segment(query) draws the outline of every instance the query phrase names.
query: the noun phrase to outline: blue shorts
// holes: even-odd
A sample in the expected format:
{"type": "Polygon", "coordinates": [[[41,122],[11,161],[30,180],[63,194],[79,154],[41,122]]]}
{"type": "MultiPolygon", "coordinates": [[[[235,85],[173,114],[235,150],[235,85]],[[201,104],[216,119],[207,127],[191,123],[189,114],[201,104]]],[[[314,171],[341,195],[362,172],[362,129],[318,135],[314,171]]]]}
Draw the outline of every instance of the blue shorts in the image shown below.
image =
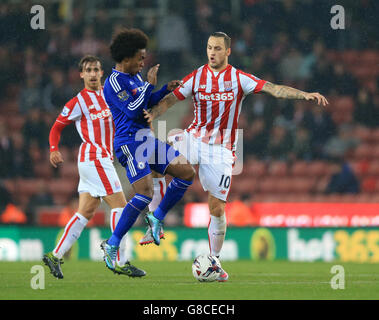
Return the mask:
{"type": "Polygon", "coordinates": [[[132,141],[115,148],[115,153],[120,163],[126,170],[126,174],[131,184],[139,180],[145,176],[151,173],[152,170],[164,175],[168,165],[181,154],[170,145],[152,136],[146,136],[143,141],[132,141]]]}

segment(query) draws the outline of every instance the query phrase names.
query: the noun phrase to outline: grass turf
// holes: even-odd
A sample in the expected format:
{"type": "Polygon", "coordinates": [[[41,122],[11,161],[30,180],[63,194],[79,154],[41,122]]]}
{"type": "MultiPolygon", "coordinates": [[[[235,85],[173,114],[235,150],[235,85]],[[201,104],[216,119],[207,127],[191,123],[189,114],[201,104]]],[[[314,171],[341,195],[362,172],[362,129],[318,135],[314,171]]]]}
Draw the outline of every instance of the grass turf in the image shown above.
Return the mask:
{"type": "Polygon", "coordinates": [[[143,278],[131,278],[121,275],[116,275],[106,268],[104,262],[82,261],[65,261],[62,267],[65,279],[59,280],[54,278],[42,262],[0,262],[0,300],[7,300],[19,299],[24,300],[40,299],[69,300],[83,299],[88,300],[105,299],[118,300],[225,300],[294,299],[298,300],[327,299],[355,299],[379,299],[379,270],[377,264],[340,263],[345,268],[345,289],[332,289],[330,283],[332,277],[331,268],[335,263],[327,263],[319,262],[307,263],[280,261],[270,262],[257,262],[245,260],[230,262],[223,262],[223,267],[229,274],[229,281],[225,283],[200,283],[193,278],[191,270],[191,262],[156,262],[132,261],[135,265],[145,270],[148,274],[143,278]],[[35,290],[31,288],[31,280],[36,274],[31,272],[32,266],[37,264],[43,265],[45,273],[45,289],[35,290]]]}

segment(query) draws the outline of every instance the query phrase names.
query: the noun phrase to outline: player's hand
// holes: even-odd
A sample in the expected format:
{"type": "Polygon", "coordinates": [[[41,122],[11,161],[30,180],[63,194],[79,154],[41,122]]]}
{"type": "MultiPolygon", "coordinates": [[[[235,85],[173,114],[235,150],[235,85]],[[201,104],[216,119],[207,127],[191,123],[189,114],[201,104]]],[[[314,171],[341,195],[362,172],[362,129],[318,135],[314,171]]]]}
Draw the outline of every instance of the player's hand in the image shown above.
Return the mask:
{"type": "Polygon", "coordinates": [[[53,167],[57,168],[58,164],[63,163],[64,161],[62,156],[60,152],[58,151],[54,151],[50,153],[50,163],[51,163],[53,167]]]}
{"type": "Polygon", "coordinates": [[[153,113],[148,111],[144,109],[143,111],[144,113],[144,117],[151,127],[152,129],[152,123],[154,119],[154,117],[153,113]]]}
{"type": "Polygon", "coordinates": [[[159,68],[160,65],[158,64],[149,69],[149,70],[147,74],[147,79],[149,83],[155,86],[157,83],[157,75],[159,68]]]}
{"type": "Polygon", "coordinates": [[[316,92],[312,93],[304,93],[304,98],[309,101],[317,100],[317,104],[320,105],[327,106],[325,105],[329,104],[329,103],[326,98],[322,95],[316,92]]]}
{"type": "Polygon", "coordinates": [[[171,91],[175,90],[178,86],[183,87],[183,84],[181,80],[173,80],[169,82],[168,81],[167,88],[170,92],[171,91]]]}

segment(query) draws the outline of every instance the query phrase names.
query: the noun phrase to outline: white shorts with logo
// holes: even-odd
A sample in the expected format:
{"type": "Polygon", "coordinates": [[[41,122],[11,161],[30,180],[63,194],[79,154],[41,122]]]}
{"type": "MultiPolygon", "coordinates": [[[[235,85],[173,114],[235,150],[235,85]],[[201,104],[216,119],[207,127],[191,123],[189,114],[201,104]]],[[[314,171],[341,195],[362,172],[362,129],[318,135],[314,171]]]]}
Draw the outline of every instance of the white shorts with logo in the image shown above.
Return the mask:
{"type": "Polygon", "coordinates": [[[199,164],[199,178],[202,186],[205,191],[209,191],[213,196],[224,201],[226,201],[230,188],[231,184],[233,165],[235,160],[232,151],[219,144],[208,144],[201,141],[201,139],[194,137],[192,133],[185,132],[171,136],[167,140],[193,165],[199,164]]]}
{"type": "Polygon", "coordinates": [[[122,191],[122,187],[118,176],[112,162],[111,158],[103,158],[92,161],[78,162],[78,166],[80,181],[79,180],[78,191],[79,193],[83,193],[87,192],[91,194],[92,197],[102,197],[116,193],[122,191]]]}

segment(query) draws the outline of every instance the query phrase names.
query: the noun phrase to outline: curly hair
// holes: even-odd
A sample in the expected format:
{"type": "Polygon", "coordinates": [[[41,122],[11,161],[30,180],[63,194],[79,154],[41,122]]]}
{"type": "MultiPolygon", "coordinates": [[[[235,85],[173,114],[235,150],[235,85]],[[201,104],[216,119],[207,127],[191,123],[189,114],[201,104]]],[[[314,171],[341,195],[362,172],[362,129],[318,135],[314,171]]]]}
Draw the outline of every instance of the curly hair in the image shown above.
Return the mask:
{"type": "Polygon", "coordinates": [[[126,58],[130,58],[134,56],[139,50],[147,48],[147,44],[149,39],[147,35],[142,31],[134,28],[128,29],[123,29],[113,37],[110,47],[110,52],[113,60],[119,63],[126,58]]]}

